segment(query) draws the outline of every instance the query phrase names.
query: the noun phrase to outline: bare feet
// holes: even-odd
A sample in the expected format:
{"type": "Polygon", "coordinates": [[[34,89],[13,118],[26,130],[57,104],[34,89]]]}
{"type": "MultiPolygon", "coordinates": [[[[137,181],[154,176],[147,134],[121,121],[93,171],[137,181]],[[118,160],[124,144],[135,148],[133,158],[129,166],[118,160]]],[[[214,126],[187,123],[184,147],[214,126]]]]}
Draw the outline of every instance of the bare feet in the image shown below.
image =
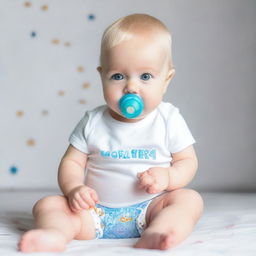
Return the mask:
{"type": "Polygon", "coordinates": [[[153,249],[166,250],[170,248],[175,246],[176,244],[174,240],[174,236],[173,233],[166,233],[154,232],[149,232],[145,231],[142,235],[141,237],[134,246],[136,248],[153,249]]]}
{"type": "Polygon", "coordinates": [[[57,230],[51,229],[35,229],[27,232],[23,235],[18,245],[20,251],[25,252],[57,252],[64,251],[65,249],[66,242],[67,242],[65,237],[62,233],[57,230]]]}

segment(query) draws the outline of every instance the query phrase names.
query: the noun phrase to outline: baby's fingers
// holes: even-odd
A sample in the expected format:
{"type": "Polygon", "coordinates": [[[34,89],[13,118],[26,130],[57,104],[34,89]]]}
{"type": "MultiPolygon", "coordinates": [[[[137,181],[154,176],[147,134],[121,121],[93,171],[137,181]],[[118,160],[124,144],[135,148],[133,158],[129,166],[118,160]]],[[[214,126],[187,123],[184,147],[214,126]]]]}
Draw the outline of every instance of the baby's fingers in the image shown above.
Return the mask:
{"type": "Polygon", "coordinates": [[[95,202],[91,196],[90,192],[89,191],[85,191],[87,192],[81,193],[81,196],[83,200],[87,205],[86,209],[90,208],[88,207],[93,207],[95,206],[95,202]]]}
{"type": "Polygon", "coordinates": [[[156,186],[157,185],[150,185],[152,186],[148,186],[146,189],[146,192],[150,194],[153,194],[159,192],[156,186]]]}
{"type": "Polygon", "coordinates": [[[70,207],[73,212],[77,212],[81,210],[82,210],[79,204],[76,200],[74,200],[70,202],[70,207]]]}
{"type": "Polygon", "coordinates": [[[90,193],[91,196],[95,203],[99,203],[99,199],[97,194],[96,191],[92,190],[90,193]]]}
{"type": "Polygon", "coordinates": [[[89,203],[82,198],[82,195],[80,199],[78,202],[79,205],[81,209],[88,209],[89,207],[89,203]]]}
{"type": "Polygon", "coordinates": [[[146,174],[146,175],[141,176],[139,180],[141,186],[144,186],[142,187],[152,185],[154,181],[152,177],[151,176],[146,174]]]}

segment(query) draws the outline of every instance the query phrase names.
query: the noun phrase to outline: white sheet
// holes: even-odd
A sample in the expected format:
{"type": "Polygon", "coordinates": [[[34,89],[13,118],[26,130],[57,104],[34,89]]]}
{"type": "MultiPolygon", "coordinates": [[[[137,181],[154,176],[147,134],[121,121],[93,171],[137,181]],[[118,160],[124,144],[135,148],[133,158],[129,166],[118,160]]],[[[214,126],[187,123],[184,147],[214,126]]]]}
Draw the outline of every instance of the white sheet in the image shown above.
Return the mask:
{"type": "MultiPolygon", "coordinates": [[[[179,256],[217,256],[221,255],[230,256],[236,256],[240,255],[251,256],[256,256],[256,193],[247,194],[247,193],[236,194],[218,193],[204,193],[205,209],[203,216],[190,237],[177,247],[167,251],[133,249],[132,246],[137,239],[104,240],[82,241],[72,241],[65,252],[61,253],[41,253],[40,256],[60,255],[67,256],[85,255],[96,256],[114,256],[119,255],[126,256],[154,256],[158,255],[179,256]]],[[[0,207],[1,211],[0,218],[0,256],[13,256],[24,255],[17,251],[17,243],[22,233],[33,226],[33,221],[30,212],[32,206],[40,197],[50,193],[29,192],[25,193],[14,193],[0,192],[0,207]]],[[[35,253],[28,255],[39,255],[35,253]]]]}

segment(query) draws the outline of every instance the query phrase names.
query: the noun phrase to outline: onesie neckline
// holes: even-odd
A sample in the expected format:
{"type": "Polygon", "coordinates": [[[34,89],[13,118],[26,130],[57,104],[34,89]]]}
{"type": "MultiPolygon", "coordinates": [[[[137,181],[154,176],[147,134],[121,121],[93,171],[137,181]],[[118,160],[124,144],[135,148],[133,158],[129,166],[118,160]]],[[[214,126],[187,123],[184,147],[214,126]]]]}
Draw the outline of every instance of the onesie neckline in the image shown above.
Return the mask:
{"type": "Polygon", "coordinates": [[[157,113],[157,108],[155,109],[150,113],[142,119],[137,121],[138,122],[125,122],[117,120],[116,119],[112,117],[110,113],[107,104],[103,114],[105,116],[106,120],[115,124],[116,125],[124,127],[132,127],[144,125],[145,123],[149,122],[154,119],[157,113]]]}

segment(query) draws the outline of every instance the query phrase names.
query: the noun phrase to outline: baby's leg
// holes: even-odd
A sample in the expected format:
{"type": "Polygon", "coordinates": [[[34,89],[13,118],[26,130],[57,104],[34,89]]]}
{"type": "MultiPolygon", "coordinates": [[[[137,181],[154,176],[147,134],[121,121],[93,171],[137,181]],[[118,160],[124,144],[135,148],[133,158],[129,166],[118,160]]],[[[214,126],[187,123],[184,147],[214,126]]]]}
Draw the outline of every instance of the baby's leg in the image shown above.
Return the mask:
{"type": "Polygon", "coordinates": [[[36,229],[30,230],[23,235],[19,243],[19,249],[24,252],[32,252],[61,251],[65,250],[66,244],[73,239],[83,239],[87,240],[95,238],[94,224],[91,216],[89,212],[85,210],[78,213],[73,213],[69,208],[67,200],[64,196],[49,196],[38,201],[33,208],[33,214],[35,218],[36,229]]]}
{"type": "Polygon", "coordinates": [[[165,194],[154,199],[149,206],[146,217],[148,225],[147,229],[143,232],[141,237],[135,245],[136,248],[158,249],[165,250],[175,246],[184,240],[192,231],[202,213],[203,207],[203,201],[200,195],[195,191],[187,189],[180,189],[165,194]]]}

